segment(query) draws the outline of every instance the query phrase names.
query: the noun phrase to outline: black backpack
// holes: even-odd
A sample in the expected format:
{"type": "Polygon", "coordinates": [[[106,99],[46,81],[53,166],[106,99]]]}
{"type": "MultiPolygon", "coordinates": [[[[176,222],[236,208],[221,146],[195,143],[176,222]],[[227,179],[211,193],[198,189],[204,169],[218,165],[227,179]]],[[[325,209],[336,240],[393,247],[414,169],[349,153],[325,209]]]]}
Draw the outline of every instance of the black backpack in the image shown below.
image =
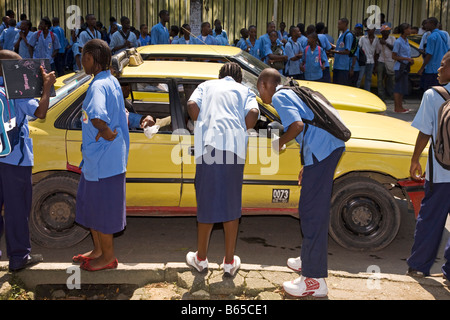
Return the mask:
{"type": "Polygon", "coordinates": [[[357,36],[353,33],[355,32],[350,31],[346,31],[344,34],[343,39],[344,45],[345,43],[345,39],[348,33],[349,33],[352,35],[353,39],[350,51],[349,57],[353,57],[356,53],[358,46],[358,41],[359,43],[357,36]]]}
{"type": "Polygon", "coordinates": [[[307,126],[310,125],[323,129],[342,141],[347,142],[351,137],[351,132],[343,122],[338,112],[322,94],[307,87],[301,86],[300,87],[296,81],[290,81],[289,86],[285,86],[280,89],[289,89],[295,92],[300,99],[307,105],[314,114],[314,118],[311,120],[301,119],[305,123],[304,134],[306,134],[307,126]]]}

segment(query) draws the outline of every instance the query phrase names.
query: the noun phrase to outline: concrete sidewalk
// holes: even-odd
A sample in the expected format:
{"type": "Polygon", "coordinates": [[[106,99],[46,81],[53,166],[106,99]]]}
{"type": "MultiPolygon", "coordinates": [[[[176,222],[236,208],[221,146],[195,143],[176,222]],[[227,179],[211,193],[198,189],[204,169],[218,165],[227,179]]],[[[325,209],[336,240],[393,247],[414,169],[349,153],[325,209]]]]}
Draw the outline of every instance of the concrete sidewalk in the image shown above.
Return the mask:
{"type": "MultiPolygon", "coordinates": [[[[119,263],[118,269],[93,272],[80,270],[77,264],[65,263],[41,263],[30,268],[12,274],[7,271],[7,262],[0,262],[0,296],[7,296],[8,282],[15,278],[20,280],[26,290],[33,291],[40,285],[53,285],[60,287],[66,287],[66,292],[76,293],[77,289],[68,290],[67,284],[72,285],[77,281],[83,285],[133,285],[134,291],[128,296],[123,295],[118,299],[127,300],[238,300],[272,300],[295,299],[283,293],[282,282],[296,279],[300,275],[285,267],[278,267],[243,264],[237,275],[233,278],[224,278],[222,271],[217,264],[211,264],[207,273],[199,273],[190,268],[184,263],[150,264],[143,263],[135,264],[125,264],[119,263]]],[[[439,275],[423,278],[413,278],[409,276],[377,273],[362,273],[354,274],[337,271],[329,271],[327,282],[329,293],[326,299],[333,300],[450,300],[450,293],[449,282],[445,280],[439,275]]],[[[59,297],[64,299],[64,293],[59,297]]]]}

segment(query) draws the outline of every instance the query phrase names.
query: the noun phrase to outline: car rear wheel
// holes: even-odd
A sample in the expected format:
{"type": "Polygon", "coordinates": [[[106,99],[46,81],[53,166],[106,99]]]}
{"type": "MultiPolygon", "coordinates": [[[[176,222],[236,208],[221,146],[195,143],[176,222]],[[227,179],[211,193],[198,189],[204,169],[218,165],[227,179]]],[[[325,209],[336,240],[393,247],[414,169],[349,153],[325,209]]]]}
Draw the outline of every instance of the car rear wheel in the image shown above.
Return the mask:
{"type": "Polygon", "coordinates": [[[32,241],[39,245],[49,248],[64,248],[72,246],[83,240],[90,232],[75,223],[76,203],[76,197],[78,186],[78,179],[68,175],[55,175],[44,179],[33,186],[33,192],[32,209],[30,219],[30,232],[32,241]]]}
{"type": "Polygon", "coordinates": [[[399,230],[401,217],[400,210],[394,198],[390,192],[378,182],[368,178],[359,177],[344,180],[335,184],[331,201],[330,234],[333,239],[342,246],[348,249],[361,251],[370,250],[379,250],[389,245],[395,238],[399,230]]]}

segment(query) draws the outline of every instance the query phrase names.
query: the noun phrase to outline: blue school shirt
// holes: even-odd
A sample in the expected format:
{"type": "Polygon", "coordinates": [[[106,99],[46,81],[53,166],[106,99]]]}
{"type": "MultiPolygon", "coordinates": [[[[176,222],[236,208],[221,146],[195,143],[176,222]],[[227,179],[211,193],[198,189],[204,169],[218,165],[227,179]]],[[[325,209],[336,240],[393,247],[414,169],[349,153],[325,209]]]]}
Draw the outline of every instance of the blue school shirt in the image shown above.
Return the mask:
{"type": "Polygon", "coordinates": [[[243,41],[240,46],[240,49],[246,51],[247,47],[247,44],[250,49],[248,53],[254,57],[260,60],[261,60],[262,57],[261,56],[260,40],[258,39],[255,40],[255,42],[254,46],[248,38],[247,40],[243,41]]]}
{"type": "MultiPolygon", "coordinates": [[[[347,30],[340,35],[336,43],[336,50],[339,51],[351,50],[353,40],[353,36],[351,32],[350,33],[348,28],[347,30]]],[[[351,58],[349,55],[335,54],[334,64],[333,69],[340,70],[349,70],[349,65],[351,58]]]]}
{"type": "MultiPolygon", "coordinates": [[[[328,51],[332,49],[331,43],[329,42],[328,37],[324,34],[318,34],[318,40],[319,38],[320,46],[325,50],[323,51],[328,51]]],[[[329,64],[328,57],[326,60],[325,67],[329,67],[330,66],[329,64]]]]}
{"type": "MultiPolygon", "coordinates": [[[[303,148],[303,154],[305,165],[306,166],[314,164],[314,158],[321,161],[328,157],[334,150],[345,146],[344,142],[326,131],[320,128],[309,125],[305,137],[303,130],[295,139],[303,148]]],[[[277,91],[272,98],[272,103],[279,115],[286,131],[292,123],[306,119],[310,120],[313,119],[313,113],[299,97],[290,89],[282,89],[277,91]]],[[[282,87],[279,85],[278,89],[282,87]]]]}
{"type": "Polygon", "coordinates": [[[215,35],[215,40],[216,38],[217,45],[221,45],[225,46],[229,45],[227,38],[225,37],[221,34],[220,34],[216,36],[215,35]]]}
{"type": "MultiPolygon", "coordinates": [[[[271,54],[273,54],[272,47],[272,43],[270,43],[268,47],[267,44],[264,50],[264,54],[265,54],[264,58],[264,62],[267,64],[269,64],[269,59],[268,55],[271,54]]],[[[276,40],[277,46],[280,46],[282,50],[282,54],[285,55],[285,49],[282,43],[279,39],[276,40]]]]}
{"type": "Polygon", "coordinates": [[[301,45],[297,38],[297,41],[293,41],[290,37],[288,41],[285,45],[285,54],[288,56],[288,60],[286,64],[285,69],[286,73],[290,76],[302,74],[304,72],[301,72],[300,67],[301,63],[301,59],[295,61],[291,61],[290,59],[300,52],[304,52],[304,48],[301,45]]]}
{"type": "MultiPolygon", "coordinates": [[[[411,48],[408,39],[404,39],[400,36],[394,43],[394,47],[392,51],[392,52],[396,53],[399,57],[404,57],[411,58],[411,48]]],[[[394,66],[394,70],[399,70],[400,68],[400,63],[406,63],[404,64],[410,63],[407,61],[396,61],[395,65],[394,66]]]]}
{"type": "MultiPolygon", "coordinates": [[[[121,33],[121,31],[117,31],[112,35],[111,40],[109,46],[112,51],[115,47],[123,45],[125,42],[125,40],[121,33]]],[[[138,47],[137,37],[136,36],[133,32],[129,31],[127,39],[132,45],[134,47],[138,47]]],[[[117,54],[118,53],[126,50],[126,47],[121,49],[113,52],[113,54],[117,54]]]]}
{"type": "MultiPolygon", "coordinates": [[[[438,126],[438,112],[445,100],[433,89],[428,89],[423,95],[420,107],[411,125],[426,135],[432,135],[435,142],[438,126]]],[[[436,160],[433,152],[433,183],[450,183],[450,171],[443,168],[436,160]]],[[[425,173],[426,173],[426,180],[430,181],[429,170],[429,163],[427,162],[425,173]]],[[[444,88],[450,92],[450,84],[447,84],[444,88]]]]}
{"type": "Polygon", "coordinates": [[[288,32],[284,31],[283,34],[282,34],[280,30],[277,31],[278,37],[278,38],[281,42],[284,38],[284,40],[288,40],[289,37],[288,32]]]}
{"type": "Polygon", "coordinates": [[[269,35],[267,33],[259,37],[258,39],[260,42],[260,53],[261,59],[264,59],[267,55],[268,53],[265,52],[270,51],[271,53],[271,43],[269,35]]]}
{"type": "Polygon", "coordinates": [[[55,26],[57,27],[51,27],[50,30],[51,31],[57,36],[60,44],[60,48],[58,52],[59,53],[65,53],[65,49],[67,45],[67,40],[65,36],[64,30],[59,26],[55,26]]]}
{"type": "Polygon", "coordinates": [[[87,29],[81,32],[78,38],[78,42],[79,48],[83,48],[85,44],[89,41],[93,39],[102,39],[102,37],[101,33],[97,30],[95,28],[93,34],[89,28],[87,28],[87,29]]]}
{"type": "Polygon", "coordinates": [[[152,45],[161,44],[170,44],[170,37],[168,29],[160,22],[152,27],[151,32],[151,43],[152,45]]]}
{"type": "MultiPolygon", "coordinates": [[[[355,72],[359,72],[361,68],[358,62],[358,60],[360,52],[360,47],[358,46],[354,56],[356,59],[356,60],[353,67],[353,71],[355,72]]],[[[351,69],[353,61],[353,57],[349,62],[350,63],[349,65],[350,69],[351,69]]]]}
{"type": "Polygon", "coordinates": [[[320,80],[323,76],[323,71],[320,65],[325,65],[327,59],[326,52],[320,46],[316,46],[315,50],[313,52],[309,46],[307,46],[304,51],[302,59],[301,58],[302,62],[305,62],[305,80],[320,80]],[[320,49],[320,54],[318,53],[320,49]]]}
{"type": "MultiPolygon", "coordinates": [[[[12,165],[19,165],[19,160],[23,157],[22,164],[21,162],[20,166],[33,166],[34,164],[33,145],[32,140],[29,136],[28,117],[36,118],[34,114],[39,105],[38,100],[34,99],[10,99],[10,106],[14,106],[16,117],[16,122],[19,126],[23,121],[23,125],[21,129],[21,136],[24,137],[24,146],[21,151],[20,145],[20,141],[14,148],[14,149],[8,156],[0,158],[0,162],[12,165]]],[[[4,82],[3,77],[0,77],[0,85],[4,94],[4,82]]],[[[4,112],[8,112],[6,109],[4,112]]]]}
{"type": "Polygon", "coordinates": [[[204,37],[201,35],[198,36],[193,38],[193,44],[202,45],[206,44],[207,45],[217,45],[218,43],[215,37],[210,35],[208,35],[205,37],[204,37]]]}
{"type": "MultiPolygon", "coordinates": [[[[179,37],[177,44],[187,44],[186,40],[184,37],[184,36],[180,38],[179,37]]],[[[192,36],[190,36],[189,42],[188,44],[194,44],[194,42],[192,36]]]]}
{"type": "Polygon", "coordinates": [[[86,180],[93,181],[114,176],[126,172],[129,148],[129,132],[126,111],[122,91],[118,81],[109,71],[103,71],[96,75],[89,86],[82,108],[82,152],[83,160],[81,166],[82,171],[86,180]],[[101,138],[96,142],[98,131],[93,125],[91,119],[100,119],[107,123],[109,127],[112,131],[117,130],[117,135],[113,141],[107,141],[101,138]]]}
{"type": "Polygon", "coordinates": [[[20,31],[21,30],[14,28],[16,27],[9,27],[2,32],[0,36],[0,44],[2,45],[3,49],[7,50],[14,51],[15,40],[16,36],[20,31]]]}
{"type": "Polygon", "coordinates": [[[189,99],[197,104],[200,110],[197,121],[195,122],[194,139],[194,150],[196,159],[205,154],[208,145],[220,150],[233,152],[238,155],[241,159],[245,159],[248,139],[245,118],[248,113],[251,109],[259,109],[255,94],[247,87],[237,82],[231,77],[228,76],[222,79],[205,81],[198,86],[189,99]]]}
{"type": "Polygon", "coordinates": [[[140,45],[142,46],[146,46],[151,44],[151,39],[150,35],[147,35],[144,39],[141,34],[139,37],[140,45]]]}
{"type": "MultiPolygon", "coordinates": [[[[32,58],[32,56],[30,54],[28,47],[23,40],[21,40],[19,46],[19,50],[18,52],[20,56],[24,59],[28,58],[32,58]]],[[[34,32],[29,31],[26,37],[28,44],[34,35],[34,32]]],[[[20,31],[16,36],[14,40],[14,43],[18,43],[16,42],[19,41],[20,35],[20,31]]]]}
{"type": "Polygon", "coordinates": [[[432,58],[426,66],[424,72],[428,74],[437,74],[443,57],[449,50],[447,38],[447,35],[438,29],[434,29],[428,37],[427,41],[426,54],[432,55],[432,58]]]}
{"type": "MultiPolygon", "coordinates": [[[[228,36],[226,31],[222,30],[221,34],[220,34],[224,39],[225,37],[227,44],[228,42],[228,36]]],[[[214,37],[218,36],[215,31],[215,29],[213,29],[213,35],[214,37]]]]}
{"type": "Polygon", "coordinates": [[[52,56],[54,51],[60,49],[60,44],[57,36],[53,34],[53,38],[51,35],[52,32],[50,30],[46,38],[43,32],[35,32],[34,36],[29,43],[34,49],[33,58],[38,58],[49,59],[51,64],[53,64],[54,60],[52,56]]]}

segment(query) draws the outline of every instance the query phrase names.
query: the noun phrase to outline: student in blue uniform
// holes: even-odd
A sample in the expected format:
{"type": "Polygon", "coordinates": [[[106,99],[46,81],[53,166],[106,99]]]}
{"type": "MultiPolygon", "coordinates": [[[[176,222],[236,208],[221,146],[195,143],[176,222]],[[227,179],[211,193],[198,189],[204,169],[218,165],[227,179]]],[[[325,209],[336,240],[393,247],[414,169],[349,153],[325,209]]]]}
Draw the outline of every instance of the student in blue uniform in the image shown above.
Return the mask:
{"type": "MultiPolygon", "coordinates": [[[[4,206],[4,215],[0,215],[0,238],[5,230],[8,259],[9,258],[9,271],[17,271],[43,260],[42,255],[31,254],[31,248],[28,221],[31,210],[32,190],[32,167],[34,163],[32,140],[29,136],[29,132],[27,116],[41,119],[45,119],[49,105],[50,93],[52,86],[56,81],[54,72],[47,73],[41,68],[43,79],[43,93],[39,101],[35,99],[21,99],[7,100],[6,98],[2,72],[0,67],[0,93],[9,106],[15,109],[16,122],[20,129],[21,138],[10,154],[5,157],[0,158],[0,207],[4,206]]],[[[0,60],[22,59],[19,55],[12,51],[0,50],[0,60]]]]}
{"type": "Polygon", "coordinates": [[[240,48],[245,51],[246,51],[254,57],[260,60],[262,59],[261,54],[261,43],[259,39],[257,37],[257,28],[255,25],[251,25],[248,30],[249,34],[249,38],[245,41],[240,48]]]}
{"type": "MultiPolygon", "coordinates": [[[[425,196],[422,201],[420,211],[418,215],[411,254],[407,261],[409,267],[408,274],[412,276],[430,276],[430,270],[435,261],[440,244],[450,208],[450,170],[446,170],[437,162],[433,152],[432,157],[432,163],[427,163],[425,177],[419,161],[420,156],[432,137],[435,142],[438,126],[438,112],[445,99],[434,89],[429,89],[424,93],[420,107],[412,123],[413,127],[419,130],[414,152],[411,160],[410,173],[412,178],[419,181],[425,178],[425,196]],[[433,169],[433,175],[429,174],[431,164],[433,169]],[[433,184],[431,189],[431,180],[433,184]]],[[[443,89],[450,93],[450,52],[444,55],[438,73],[438,80],[443,89]]],[[[445,260],[441,268],[446,279],[450,282],[450,237],[446,243],[444,256],[445,260]]]]}
{"type": "Polygon", "coordinates": [[[9,19],[8,24],[8,28],[3,31],[0,36],[0,45],[2,49],[7,50],[13,51],[15,42],[14,41],[16,37],[16,36],[19,32],[19,29],[16,28],[16,20],[14,19],[9,19]]]}
{"type": "Polygon", "coordinates": [[[211,26],[209,22],[203,22],[201,25],[201,34],[193,39],[193,44],[204,45],[218,45],[217,41],[214,36],[211,35],[211,26]]]}
{"type": "Polygon", "coordinates": [[[243,174],[247,148],[247,130],[254,127],[259,117],[259,110],[255,94],[241,83],[242,79],[242,72],[240,66],[235,63],[226,63],[221,68],[218,80],[211,80],[200,84],[191,96],[188,102],[188,112],[191,118],[195,122],[194,141],[196,164],[195,189],[196,189],[198,232],[197,230],[198,248],[197,252],[189,252],[186,257],[187,264],[194,267],[200,272],[208,268],[207,252],[210,235],[215,223],[223,223],[225,234],[225,256],[223,262],[224,276],[234,276],[240,266],[240,258],[234,254],[241,211],[243,174]]]}
{"type": "Polygon", "coordinates": [[[53,26],[50,29],[57,37],[59,41],[60,45],[60,47],[55,57],[55,65],[58,77],[64,75],[65,63],[65,54],[68,43],[67,39],[66,39],[64,30],[60,27],[60,22],[58,17],[53,17],[52,22],[53,26]]]}
{"type": "Polygon", "coordinates": [[[151,32],[151,43],[152,45],[163,44],[170,44],[170,37],[169,32],[166,26],[166,24],[168,24],[170,20],[170,16],[168,11],[166,10],[161,10],[159,14],[160,20],[160,22],[152,27],[151,32]]]}
{"type": "Polygon", "coordinates": [[[323,129],[310,125],[306,126],[302,119],[313,120],[313,113],[299,97],[291,89],[280,89],[281,78],[278,72],[274,69],[267,68],[261,72],[257,84],[258,91],[263,102],[274,106],[280,116],[285,132],[279,140],[278,150],[280,153],[286,143],[294,139],[301,145],[303,167],[299,174],[299,183],[302,187],[299,204],[299,215],[303,237],[300,257],[288,259],[287,263],[290,268],[302,272],[302,276],[291,282],[286,282],[282,285],[287,293],[294,296],[312,295],[317,296],[325,296],[328,291],[324,278],[327,277],[328,231],[331,197],[334,173],[345,146],[344,142],[338,139],[323,129]]]}
{"type": "Polygon", "coordinates": [[[287,41],[285,45],[285,52],[288,58],[285,69],[285,75],[296,79],[304,79],[303,74],[300,68],[304,49],[301,45],[298,40],[301,34],[298,27],[295,26],[290,28],[290,33],[291,37],[287,41]]]}
{"type": "Polygon", "coordinates": [[[317,34],[314,32],[308,35],[308,46],[305,48],[302,59],[302,71],[305,71],[304,79],[310,81],[322,81],[324,74],[325,66],[328,59],[325,51],[319,44],[318,46],[319,40],[317,34]]]}
{"type": "Polygon", "coordinates": [[[111,52],[106,41],[94,39],[87,42],[83,47],[82,64],[86,73],[94,76],[88,90],[82,106],[82,154],[83,160],[81,166],[82,173],[77,193],[76,222],[85,227],[90,229],[95,249],[87,253],[74,256],[73,261],[82,263],[80,267],[85,270],[93,271],[116,268],[118,264],[113,245],[113,235],[123,230],[126,224],[125,177],[129,148],[129,141],[128,124],[123,95],[119,82],[110,72],[111,52]]]}
{"type": "Polygon", "coordinates": [[[345,85],[349,85],[349,78],[350,56],[349,56],[354,36],[351,33],[348,27],[349,22],[347,18],[343,18],[338,21],[338,29],[341,34],[337,40],[335,48],[331,51],[334,55],[335,58],[333,68],[333,83],[338,84],[345,85]]]}
{"type": "Polygon", "coordinates": [[[32,58],[33,54],[33,48],[29,43],[32,38],[34,34],[31,30],[31,26],[32,26],[31,22],[27,20],[21,22],[20,31],[16,36],[15,41],[15,49],[23,59],[30,58],[32,58]]]}
{"type": "Polygon", "coordinates": [[[89,40],[94,39],[99,39],[103,38],[101,32],[96,29],[96,19],[95,15],[91,14],[87,14],[85,18],[86,24],[86,29],[85,29],[79,34],[78,41],[79,49],[81,53],[83,47],[89,40]]]}
{"type": "Polygon", "coordinates": [[[146,46],[151,44],[151,37],[148,32],[148,26],[145,24],[141,24],[140,29],[139,44],[141,46],[146,46]]]}
{"type": "Polygon", "coordinates": [[[109,45],[113,54],[117,54],[129,48],[136,47],[138,46],[138,43],[136,35],[134,32],[131,32],[130,21],[128,17],[123,16],[121,19],[122,28],[112,34],[110,43],[109,45]]]}
{"type": "Polygon", "coordinates": [[[39,27],[39,31],[35,32],[33,38],[29,41],[30,45],[34,47],[33,58],[49,59],[53,71],[56,71],[56,67],[54,61],[54,59],[60,48],[60,44],[58,39],[56,35],[50,30],[51,26],[51,21],[47,18],[43,18],[40,23],[39,27]]]}
{"type": "Polygon", "coordinates": [[[180,37],[177,42],[177,44],[193,44],[194,41],[193,40],[191,33],[191,28],[189,24],[183,24],[180,31],[180,37]]]}

